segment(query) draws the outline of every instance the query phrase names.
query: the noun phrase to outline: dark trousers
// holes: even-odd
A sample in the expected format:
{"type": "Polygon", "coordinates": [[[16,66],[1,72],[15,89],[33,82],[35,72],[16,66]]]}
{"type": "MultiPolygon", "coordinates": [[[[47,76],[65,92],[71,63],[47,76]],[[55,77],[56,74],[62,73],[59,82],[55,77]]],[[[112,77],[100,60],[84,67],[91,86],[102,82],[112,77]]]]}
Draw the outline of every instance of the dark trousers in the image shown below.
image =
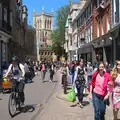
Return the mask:
{"type": "Polygon", "coordinates": [[[46,69],[45,71],[44,69],[43,74],[42,80],[44,81],[46,73],[46,69]]]}
{"type": "Polygon", "coordinates": [[[66,75],[62,75],[62,82],[64,89],[64,94],[67,94],[67,76],[66,75]]]}
{"type": "Polygon", "coordinates": [[[93,92],[93,100],[94,112],[95,116],[94,114],[94,120],[105,120],[105,116],[106,106],[106,101],[105,101],[103,96],[97,95],[97,94],[93,92]]]}
{"type": "Polygon", "coordinates": [[[83,85],[79,85],[81,86],[77,87],[77,91],[78,93],[77,94],[79,102],[82,103],[83,99],[84,94],[83,96],[84,86],[83,85]]]}
{"type": "Polygon", "coordinates": [[[25,85],[23,80],[21,80],[21,81],[16,83],[16,87],[20,95],[21,101],[22,102],[26,101],[25,100],[24,91],[24,87],[25,85]]]}

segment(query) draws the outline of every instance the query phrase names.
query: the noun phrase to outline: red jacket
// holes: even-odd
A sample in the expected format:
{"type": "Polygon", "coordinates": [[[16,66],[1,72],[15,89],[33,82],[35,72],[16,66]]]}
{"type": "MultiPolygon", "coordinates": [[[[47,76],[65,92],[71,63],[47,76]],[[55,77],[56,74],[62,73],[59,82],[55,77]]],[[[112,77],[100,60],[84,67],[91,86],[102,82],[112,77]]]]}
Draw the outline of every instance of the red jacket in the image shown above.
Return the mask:
{"type": "MultiPolygon", "coordinates": [[[[107,91],[112,92],[112,86],[108,87],[108,83],[113,81],[112,80],[112,79],[109,73],[105,72],[104,73],[104,90],[103,91],[106,96],[107,92],[107,91]],[[107,90],[107,88],[108,88],[108,89],[107,90]]],[[[96,78],[98,74],[98,72],[95,72],[92,76],[91,84],[94,88],[95,87],[96,79],[96,78]]]]}

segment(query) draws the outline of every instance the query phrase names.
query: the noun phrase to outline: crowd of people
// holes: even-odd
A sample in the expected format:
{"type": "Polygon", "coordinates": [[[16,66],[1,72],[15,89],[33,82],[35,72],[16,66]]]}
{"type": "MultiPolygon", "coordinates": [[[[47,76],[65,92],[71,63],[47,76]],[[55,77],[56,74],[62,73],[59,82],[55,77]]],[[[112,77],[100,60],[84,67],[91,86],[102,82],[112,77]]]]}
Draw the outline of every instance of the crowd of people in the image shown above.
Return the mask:
{"type": "MultiPolygon", "coordinates": [[[[64,86],[64,94],[68,93],[67,92],[67,87],[66,89],[67,83],[67,76],[71,74],[71,81],[72,85],[77,91],[78,103],[77,103],[82,109],[84,106],[83,102],[84,94],[84,89],[87,88],[89,95],[89,101],[92,101],[94,109],[94,119],[97,120],[105,120],[105,116],[106,108],[107,105],[110,105],[110,96],[112,96],[113,111],[114,119],[115,120],[117,120],[118,113],[120,106],[120,61],[116,61],[116,63],[113,68],[112,66],[106,62],[104,64],[103,62],[99,62],[94,65],[93,66],[91,62],[86,62],[82,59],[81,58],[79,62],[75,61],[69,62],[64,63],[61,68],[62,78],[62,83],[64,86]]],[[[3,77],[7,77],[10,72],[12,72],[17,80],[20,78],[18,86],[20,89],[22,101],[24,103],[25,98],[24,97],[24,80],[26,84],[27,83],[32,82],[33,77],[39,73],[43,84],[45,82],[45,78],[47,71],[49,71],[50,79],[49,81],[51,82],[53,81],[53,77],[56,71],[56,63],[49,61],[50,62],[44,61],[35,61],[37,62],[30,60],[30,59],[21,64],[16,56],[12,58],[12,62],[9,66],[7,71],[3,77]]]]}
{"type": "Polygon", "coordinates": [[[48,61],[33,61],[30,59],[24,62],[20,62],[19,58],[16,56],[15,55],[12,59],[11,63],[8,65],[4,64],[3,69],[2,82],[5,82],[3,81],[7,79],[3,79],[5,78],[9,79],[9,76],[12,76],[12,80],[13,78],[16,82],[16,87],[18,90],[19,91],[22,104],[24,104],[25,98],[24,92],[24,88],[26,83],[32,83],[32,79],[39,73],[40,73],[39,77],[43,84],[45,81],[46,72],[49,72],[50,78],[50,80],[48,81],[52,82],[53,80],[54,73],[56,72],[56,64],[54,62],[48,61]]]}
{"type": "MultiPolygon", "coordinates": [[[[77,89],[77,93],[78,101],[80,102],[76,103],[82,108],[84,107],[83,101],[84,95],[84,90],[87,86],[87,88],[89,95],[88,94],[89,102],[91,102],[92,101],[94,109],[94,119],[97,120],[105,120],[105,116],[106,108],[107,105],[113,104],[113,110],[114,120],[117,120],[119,108],[120,108],[120,61],[116,61],[116,63],[112,68],[111,65],[106,62],[105,63],[101,62],[99,62],[94,65],[90,62],[85,63],[83,59],[79,59],[81,60],[77,62],[75,61],[69,62],[64,63],[64,64],[61,70],[63,74],[63,75],[67,76],[68,72],[71,76],[71,82],[75,89],[77,89]],[[110,103],[110,99],[112,99],[112,102],[113,103],[110,103]],[[110,97],[112,96],[112,98],[110,97]]],[[[67,80],[67,77],[62,77],[67,80]]],[[[62,83],[64,82],[62,79],[62,83]]]]}

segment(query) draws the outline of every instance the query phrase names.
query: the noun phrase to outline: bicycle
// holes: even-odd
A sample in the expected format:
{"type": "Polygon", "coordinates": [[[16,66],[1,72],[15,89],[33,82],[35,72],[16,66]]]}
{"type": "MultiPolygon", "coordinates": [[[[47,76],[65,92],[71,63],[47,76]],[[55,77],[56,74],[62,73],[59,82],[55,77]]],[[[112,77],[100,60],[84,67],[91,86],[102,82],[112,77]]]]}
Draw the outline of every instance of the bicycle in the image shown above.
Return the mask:
{"type": "Polygon", "coordinates": [[[15,116],[17,111],[20,111],[21,113],[21,106],[22,104],[19,91],[16,86],[17,86],[17,82],[14,78],[13,80],[13,83],[11,93],[9,97],[8,108],[10,116],[13,117],[15,116]]]}

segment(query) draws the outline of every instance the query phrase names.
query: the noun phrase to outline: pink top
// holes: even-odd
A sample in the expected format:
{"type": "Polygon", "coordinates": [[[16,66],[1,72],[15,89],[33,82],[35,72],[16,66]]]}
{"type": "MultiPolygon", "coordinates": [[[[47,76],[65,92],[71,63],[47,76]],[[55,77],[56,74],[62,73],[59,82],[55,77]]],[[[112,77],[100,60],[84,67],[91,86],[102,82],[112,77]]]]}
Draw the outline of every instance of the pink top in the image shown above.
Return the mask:
{"type": "Polygon", "coordinates": [[[104,76],[103,76],[101,81],[101,76],[100,77],[99,72],[96,72],[92,75],[92,79],[90,83],[93,87],[93,88],[97,87],[97,89],[95,89],[95,93],[98,93],[99,95],[98,91],[99,92],[101,93],[99,94],[105,96],[108,92],[112,92],[113,90],[113,89],[112,85],[109,85],[109,83],[112,83],[112,79],[109,73],[105,72],[104,71],[104,76]],[[102,82],[104,83],[102,84],[101,82],[102,82]],[[98,79],[97,77],[98,75],[98,79]],[[103,79],[104,77],[104,81],[103,79]],[[99,90],[98,88],[99,86],[99,90]]]}
{"type": "Polygon", "coordinates": [[[104,91],[103,93],[104,89],[104,76],[101,77],[99,73],[96,78],[95,86],[94,91],[94,92],[100,95],[104,96],[104,91]]]}
{"type": "Polygon", "coordinates": [[[46,70],[45,69],[45,65],[43,63],[42,67],[42,71],[46,70]]]}

